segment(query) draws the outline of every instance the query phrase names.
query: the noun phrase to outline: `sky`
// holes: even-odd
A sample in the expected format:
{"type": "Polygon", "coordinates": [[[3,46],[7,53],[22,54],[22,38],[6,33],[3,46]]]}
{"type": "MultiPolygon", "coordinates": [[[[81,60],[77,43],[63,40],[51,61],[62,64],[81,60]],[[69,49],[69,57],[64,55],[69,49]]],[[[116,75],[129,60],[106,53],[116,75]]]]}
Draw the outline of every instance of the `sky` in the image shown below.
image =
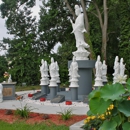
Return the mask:
{"type": "MultiPolygon", "coordinates": [[[[0,40],[2,40],[4,36],[5,38],[10,37],[11,37],[11,36],[7,34],[7,30],[5,24],[5,19],[2,19],[0,16],[0,40]]],[[[39,4],[40,6],[42,2],[41,0],[36,0],[36,5],[33,7],[32,12],[33,12],[32,15],[37,17],[37,21],[39,18],[39,14],[38,14],[40,10],[39,4]]],[[[55,46],[53,51],[56,52],[57,52],[57,47],[58,49],[59,44],[58,44],[55,46]]],[[[3,55],[5,52],[6,51],[0,50],[0,55],[3,55]]],[[[0,4],[3,2],[0,0],[0,4]]]]}

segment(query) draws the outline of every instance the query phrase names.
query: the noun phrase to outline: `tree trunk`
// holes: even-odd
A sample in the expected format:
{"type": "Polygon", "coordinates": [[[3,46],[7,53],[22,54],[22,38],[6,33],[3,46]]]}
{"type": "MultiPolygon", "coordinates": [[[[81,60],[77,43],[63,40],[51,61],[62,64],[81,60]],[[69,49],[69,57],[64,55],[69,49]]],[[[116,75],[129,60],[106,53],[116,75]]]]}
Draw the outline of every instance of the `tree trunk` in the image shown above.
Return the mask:
{"type": "Polygon", "coordinates": [[[107,34],[108,20],[108,13],[107,9],[108,11],[107,4],[107,0],[105,0],[103,1],[104,13],[104,24],[102,30],[102,49],[101,50],[103,59],[106,60],[107,60],[106,54],[107,42],[107,34]]]}
{"type": "Polygon", "coordinates": [[[106,52],[107,44],[107,33],[108,19],[108,13],[107,9],[108,11],[107,4],[107,0],[103,0],[103,4],[104,14],[104,22],[101,14],[101,13],[99,9],[95,0],[93,0],[93,2],[95,6],[97,13],[100,24],[100,25],[102,32],[102,44],[101,53],[103,60],[107,60],[106,52]]]}

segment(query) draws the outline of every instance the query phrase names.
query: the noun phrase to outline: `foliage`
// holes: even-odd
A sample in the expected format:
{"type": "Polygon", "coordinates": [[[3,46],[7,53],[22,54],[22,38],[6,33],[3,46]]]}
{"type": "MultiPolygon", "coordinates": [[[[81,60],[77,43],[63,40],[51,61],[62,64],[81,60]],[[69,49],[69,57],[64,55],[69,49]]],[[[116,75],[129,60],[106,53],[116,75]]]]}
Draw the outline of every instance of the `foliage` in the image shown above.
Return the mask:
{"type": "Polygon", "coordinates": [[[0,120],[0,125],[3,130],[19,130],[17,129],[21,130],[25,130],[23,129],[28,130],[28,129],[32,130],[30,129],[35,130],[62,130],[60,129],[65,130],[69,130],[69,127],[61,125],[59,125],[57,126],[51,123],[51,125],[49,122],[49,126],[46,124],[42,122],[42,123],[28,124],[25,122],[21,122],[9,123],[1,121],[0,120]]]}
{"type": "Polygon", "coordinates": [[[35,4],[35,0],[17,0],[7,1],[3,0],[2,2],[4,2],[0,5],[0,9],[2,17],[2,18],[6,18],[6,25],[8,32],[8,34],[12,35],[12,38],[3,38],[3,44],[7,45],[9,46],[7,55],[7,59],[10,64],[9,65],[10,69],[11,68],[10,74],[11,73],[12,76],[14,81],[15,81],[19,84],[23,82],[25,82],[28,84],[38,84],[39,82],[39,73],[36,73],[39,71],[39,67],[38,66],[40,62],[39,61],[39,54],[37,46],[37,27],[36,18],[34,17],[32,17],[31,10],[32,8],[35,4]]]}
{"type": "Polygon", "coordinates": [[[84,128],[87,130],[91,128],[95,128],[101,130],[111,130],[109,129],[116,130],[127,130],[130,125],[129,121],[130,113],[129,108],[130,110],[130,102],[129,98],[130,92],[130,80],[129,78],[125,86],[125,87],[121,84],[118,83],[114,84],[108,84],[96,90],[93,90],[89,95],[89,105],[90,109],[87,114],[88,116],[85,121],[85,123],[84,128]],[[97,108],[97,104],[101,104],[98,106],[97,108]]]}
{"type": "Polygon", "coordinates": [[[66,109],[63,110],[61,109],[63,111],[59,112],[58,112],[61,116],[62,120],[67,120],[71,118],[72,116],[72,109],[70,108],[66,109]]]}
{"type": "Polygon", "coordinates": [[[5,57],[6,56],[0,56],[0,82],[4,81],[4,79],[3,75],[5,71],[8,71],[8,63],[5,57]]]}
{"type": "Polygon", "coordinates": [[[20,101],[21,105],[21,108],[17,108],[15,112],[16,115],[18,115],[23,118],[28,118],[31,111],[32,110],[34,110],[30,108],[32,107],[27,105],[27,104],[23,107],[21,102],[20,101]]]}
{"type": "Polygon", "coordinates": [[[129,71],[130,69],[130,65],[129,67],[130,61],[130,56],[128,55],[130,48],[130,39],[129,41],[130,37],[130,28],[129,30],[130,26],[129,21],[130,17],[129,15],[130,9],[130,5],[129,0],[124,1],[120,0],[119,0],[120,2],[120,10],[119,8],[120,12],[119,16],[120,26],[120,33],[119,48],[119,56],[124,58],[125,63],[126,61],[126,66],[127,70],[126,71],[128,75],[130,75],[130,71],[129,71]]]}

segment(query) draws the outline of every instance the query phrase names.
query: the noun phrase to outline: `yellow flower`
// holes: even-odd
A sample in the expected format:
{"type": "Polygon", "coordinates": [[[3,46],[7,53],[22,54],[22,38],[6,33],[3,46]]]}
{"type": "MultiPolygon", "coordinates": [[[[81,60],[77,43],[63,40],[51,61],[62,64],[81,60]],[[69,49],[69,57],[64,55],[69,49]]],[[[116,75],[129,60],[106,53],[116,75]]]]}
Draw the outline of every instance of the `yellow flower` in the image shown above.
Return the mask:
{"type": "Polygon", "coordinates": [[[110,106],[111,111],[114,107],[113,103],[111,106],[110,104],[110,106]]]}
{"type": "Polygon", "coordinates": [[[109,110],[108,114],[111,115],[111,112],[109,110]]]}
{"type": "Polygon", "coordinates": [[[87,118],[88,120],[92,118],[90,117],[89,115],[87,118]]]}
{"type": "Polygon", "coordinates": [[[91,116],[91,118],[92,120],[96,118],[96,116],[91,116]]]}
{"type": "Polygon", "coordinates": [[[105,114],[108,115],[110,113],[106,112],[105,114]]]}
{"type": "Polygon", "coordinates": [[[105,118],[103,115],[100,119],[104,120],[105,118]]]}

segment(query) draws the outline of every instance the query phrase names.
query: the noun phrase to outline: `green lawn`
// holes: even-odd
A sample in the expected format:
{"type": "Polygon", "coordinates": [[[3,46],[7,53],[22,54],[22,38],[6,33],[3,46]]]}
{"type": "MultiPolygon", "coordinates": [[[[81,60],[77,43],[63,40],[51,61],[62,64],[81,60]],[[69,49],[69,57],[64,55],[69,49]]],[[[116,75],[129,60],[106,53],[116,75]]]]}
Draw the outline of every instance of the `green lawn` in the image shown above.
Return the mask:
{"type": "Polygon", "coordinates": [[[61,125],[63,126],[57,126],[53,124],[48,126],[47,125],[43,123],[39,124],[32,124],[34,125],[30,124],[32,125],[27,124],[24,122],[16,122],[12,124],[7,123],[2,121],[0,121],[0,130],[69,130],[69,127],[65,126],[61,125]]]}

